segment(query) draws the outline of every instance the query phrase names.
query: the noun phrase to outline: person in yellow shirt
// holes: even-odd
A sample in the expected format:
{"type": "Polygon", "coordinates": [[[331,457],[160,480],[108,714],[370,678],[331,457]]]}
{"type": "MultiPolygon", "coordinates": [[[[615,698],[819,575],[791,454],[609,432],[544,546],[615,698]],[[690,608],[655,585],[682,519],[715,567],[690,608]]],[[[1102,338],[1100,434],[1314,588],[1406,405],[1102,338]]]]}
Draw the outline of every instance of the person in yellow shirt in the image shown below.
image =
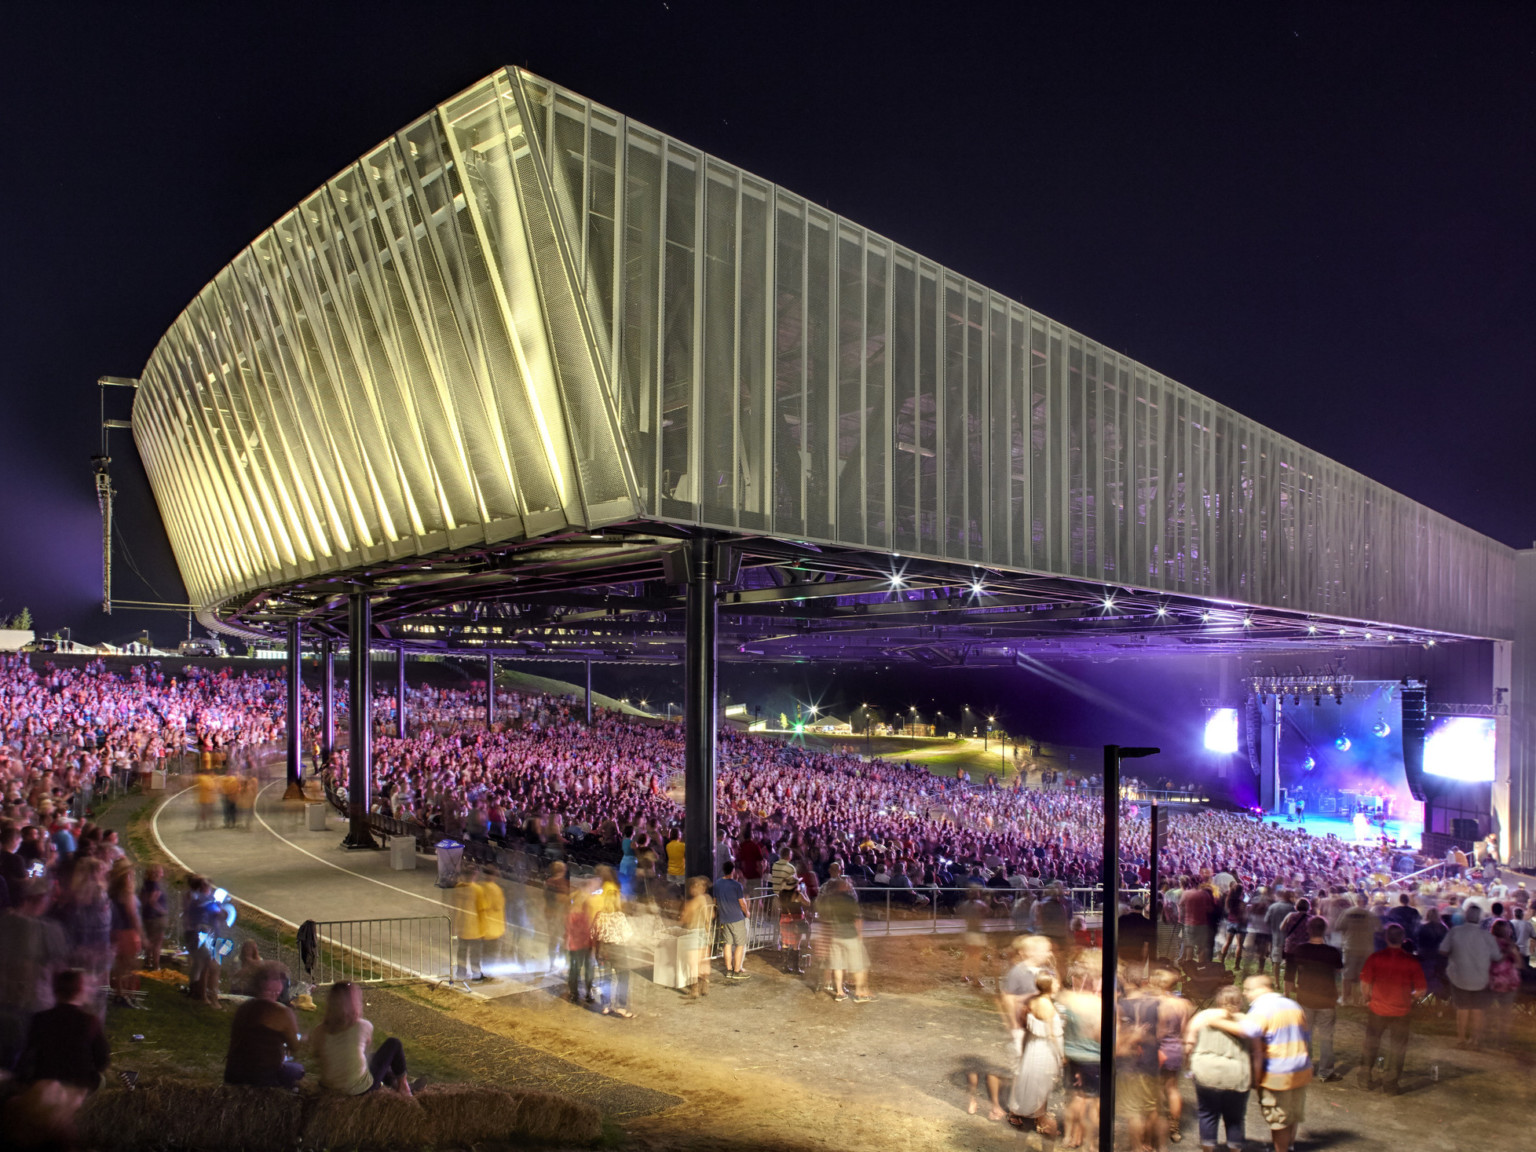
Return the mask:
{"type": "Polygon", "coordinates": [[[686,849],[681,837],[680,830],[674,827],[671,831],[669,839],[665,847],[667,862],[668,883],[676,893],[680,893],[684,883],[685,873],[686,849]]]}
{"type": "Polygon", "coordinates": [[[217,782],[210,772],[202,771],[197,774],[195,778],[197,793],[198,812],[196,827],[199,829],[212,827],[213,823],[214,806],[217,794],[217,782]]]}
{"type": "Polygon", "coordinates": [[[483,953],[483,938],[481,934],[479,907],[479,895],[476,869],[468,868],[462,873],[456,886],[452,889],[453,907],[452,926],[457,943],[456,948],[457,960],[455,976],[464,981],[484,979],[481,965],[483,953]]]}
{"type": "Polygon", "coordinates": [[[220,790],[222,794],[223,818],[223,827],[228,828],[237,827],[238,819],[239,796],[241,785],[240,777],[233,775],[225,775],[220,782],[220,790]]]}
{"type": "Polygon", "coordinates": [[[483,964],[487,958],[494,966],[499,956],[500,943],[506,932],[505,895],[493,876],[482,874],[474,884],[476,910],[481,943],[480,974],[476,979],[485,979],[483,964]]]}
{"type": "Polygon", "coordinates": [[[246,776],[241,778],[239,797],[240,821],[245,830],[250,831],[254,816],[258,790],[258,782],[254,776],[246,776]]]}

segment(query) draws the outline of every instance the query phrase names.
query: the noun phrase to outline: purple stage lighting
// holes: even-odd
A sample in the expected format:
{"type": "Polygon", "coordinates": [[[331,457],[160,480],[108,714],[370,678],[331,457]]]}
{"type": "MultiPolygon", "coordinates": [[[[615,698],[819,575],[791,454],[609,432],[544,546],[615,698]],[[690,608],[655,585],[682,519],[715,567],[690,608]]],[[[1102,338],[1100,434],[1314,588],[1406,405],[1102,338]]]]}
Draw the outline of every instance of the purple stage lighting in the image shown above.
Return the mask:
{"type": "Polygon", "coordinates": [[[1423,770],[1427,774],[1468,782],[1492,782],[1495,775],[1495,721],[1490,718],[1466,717],[1440,717],[1432,720],[1425,740],[1423,770]]]}

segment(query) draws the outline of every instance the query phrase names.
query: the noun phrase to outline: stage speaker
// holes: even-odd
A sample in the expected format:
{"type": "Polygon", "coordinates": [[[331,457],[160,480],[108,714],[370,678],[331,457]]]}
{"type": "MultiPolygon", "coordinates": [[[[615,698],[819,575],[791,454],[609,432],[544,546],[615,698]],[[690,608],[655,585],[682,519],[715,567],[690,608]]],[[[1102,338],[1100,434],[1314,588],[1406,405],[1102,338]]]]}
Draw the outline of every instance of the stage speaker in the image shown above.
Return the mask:
{"type": "Polygon", "coordinates": [[[1480,831],[1478,819],[1472,818],[1454,818],[1452,822],[1452,834],[1456,839],[1466,841],[1475,841],[1480,839],[1480,831]]]}
{"type": "Polygon", "coordinates": [[[1427,691],[1423,686],[1403,688],[1400,693],[1402,750],[1406,778],[1412,797],[1421,801],[1426,799],[1424,786],[1423,765],[1425,737],[1428,722],[1427,711],[1427,691]]]}
{"type": "Polygon", "coordinates": [[[1247,752],[1250,766],[1254,775],[1259,776],[1262,770],[1262,760],[1260,746],[1260,738],[1262,730],[1262,720],[1258,694],[1250,693],[1245,700],[1245,705],[1240,714],[1243,745],[1247,752]]]}

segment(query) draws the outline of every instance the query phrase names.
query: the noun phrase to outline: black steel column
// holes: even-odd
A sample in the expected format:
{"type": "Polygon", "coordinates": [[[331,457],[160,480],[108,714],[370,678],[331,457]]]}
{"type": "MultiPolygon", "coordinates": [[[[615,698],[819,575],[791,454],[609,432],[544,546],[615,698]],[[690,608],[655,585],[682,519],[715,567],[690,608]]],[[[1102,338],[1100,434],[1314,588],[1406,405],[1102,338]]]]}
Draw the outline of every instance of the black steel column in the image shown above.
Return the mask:
{"type": "Polygon", "coordinates": [[[706,536],[689,541],[685,636],[685,800],[684,835],[686,869],[688,876],[714,877],[717,673],[716,664],[717,582],[715,542],[706,536]]]}
{"type": "Polygon", "coordinates": [[[1120,747],[1115,745],[1105,745],[1103,762],[1103,845],[1102,854],[1103,888],[1101,995],[1101,1052],[1099,1148],[1106,1151],[1114,1148],[1115,1104],[1116,998],[1118,969],[1117,956],[1119,800],[1120,792],[1120,747]]]}
{"type": "Polygon", "coordinates": [[[592,723],[592,666],[589,658],[585,663],[585,723],[590,727],[592,723]]]}
{"type": "Polygon", "coordinates": [[[1104,748],[1103,787],[1103,880],[1101,1022],[1100,1149],[1113,1149],[1115,1080],[1114,1067],[1118,957],[1119,876],[1118,857],[1120,800],[1120,766],[1123,759],[1156,755],[1160,749],[1149,747],[1123,747],[1108,744],[1104,748]]]}
{"type": "Polygon", "coordinates": [[[407,734],[406,703],[406,655],[403,647],[397,647],[396,692],[396,737],[403,740],[407,734]]]}
{"type": "Polygon", "coordinates": [[[495,657],[493,652],[487,652],[486,660],[487,694],[486,709],[486,723],[488,731],[494,725],[496,713],[495,690],[495,657]]]}
{"type": "MultiPolygon", "coordinates": [[[[1150,887],[1146,907],[1149,917],[1153,922],[1153,938],[1155,943],[1161,920],[1160,868],[1159,861],[1161,848],[1162,816],[1158,802],[1154,799],[1151,803],[1151,827],[1149,840],[1150,850],[1150,887]]],[[[1155,956],[1157,951],[1155,946],[1153,951],[1155,956]]]]}
{"type": "Polygon", "coordinates": [[[368,593],[359,590],[349,595],[349,829],[342,846],[351,849],[376,849],[380,846],[373,838],[368,822],[371,800],[372,771],[371,658],[372,613],[368,593]]]}
{"type": "Polygon", "coordinates": [[[303,799],[302,728],[302,701],[301,694],[302,674],[301,651],[302,634],[300,621],[296,620],[289,621],[287,639],[287,700],[286,785],[284,799],[303,799]]]}
{"type": "Polygon", "coordinates": [[[322,642],[321,651],[323,665],[322,710],[322,762],[327,769],[331,766],[335,748],[334,729],[334,707],[335,687],[334,664],[335,654],[333,641],[326,639],[322,642]]]}

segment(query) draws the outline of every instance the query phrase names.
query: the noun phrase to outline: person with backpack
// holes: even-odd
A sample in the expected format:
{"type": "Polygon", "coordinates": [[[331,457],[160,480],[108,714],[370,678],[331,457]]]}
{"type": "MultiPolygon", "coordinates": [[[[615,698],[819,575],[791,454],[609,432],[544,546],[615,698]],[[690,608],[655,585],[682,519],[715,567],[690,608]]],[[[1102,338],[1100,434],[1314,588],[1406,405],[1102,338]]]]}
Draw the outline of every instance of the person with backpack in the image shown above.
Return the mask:
{"type": "Polygon", "coordinates": [[[1275,944],[1283,962],[1283,970],[1276,975],[1283,976],[1283,988],[1287,997],[1294,997],[1295,991],[1294,977],[1290,970],[1290,962],[1295,949],[1309,940],[1308,923],[1311,918],[1311,901],[1306,897],[1298,897],[1292,911],[1281,921],[1276,936],[1275,944]]]}

